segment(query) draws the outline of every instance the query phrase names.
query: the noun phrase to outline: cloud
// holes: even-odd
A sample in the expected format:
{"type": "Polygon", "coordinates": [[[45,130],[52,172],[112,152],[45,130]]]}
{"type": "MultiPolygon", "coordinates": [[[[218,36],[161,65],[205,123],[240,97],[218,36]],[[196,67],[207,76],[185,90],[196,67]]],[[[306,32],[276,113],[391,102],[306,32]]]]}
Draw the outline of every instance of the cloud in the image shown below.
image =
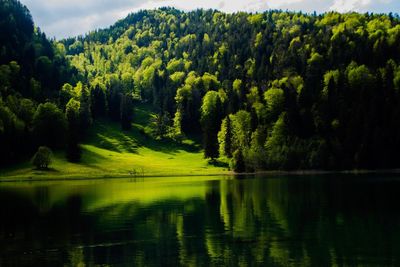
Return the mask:
{"type": "Polygon", "coordinates": [[[117,20],[128,14],[133,8],[141,5],[143,1],[139,0],[53,0],[21,0],[30,10],[33,16],[35,22],[48,36],[60,38],[86,33],[91,30],[111,25],[117,20]]]}
{"type": "Polygon", "coordinates": [[[335,0],[333,4],[330,8],[330,10],[334,10],[340,12],[358,11],[362,11],[365,7],[371,4],[371,0],[335,0]]]}
{"type": "Polygon", "coordinates": [[[272,1],[268,1],[268,4],[271,9],[279,9],[283,8],[286,9],[293,5],[294,4],[303,2],[307,2],[303,0],[270,0],[272,1]]]}
{"type": "Polygon", "coordinates": [[[80,35],[88,32],[92,30],[104,27],[107,27],[115,23],[117,19],[121,17],[119,11],[114,11],[101,14],[92,14],[81,17],[68,17],[56,20],[52,23],[43,26],[42,29],[48,36],[53,37],[61,38],[80,35]]]}
{"type": "Polygon", "coordinates": [[[396,13],[400,13],[400,1],[396,0],[335,0],[331,7],[328,9],[340,12],[348,12],[352,11],[361,12],[387,13],[391,12],[396,13]]]}
{"type": "Polygon", "coordinates": [[[218,9],[230,13],[238,11],[246,11],[250,12],[263,11],[269,9],[278,9],[308,12],[325,12],[331,10],[342,12],[354,11],[365,12],[389,12],[400,13],[400,0],[20,0],[30,9],[36,24],[50,37],[62,38],[84,34],[92,30],[109,26],[130,13],[143,9],[152,9],[167,6],[175,7],[184,10],[191,10],[199,8],[212,9],[218,9]]]}

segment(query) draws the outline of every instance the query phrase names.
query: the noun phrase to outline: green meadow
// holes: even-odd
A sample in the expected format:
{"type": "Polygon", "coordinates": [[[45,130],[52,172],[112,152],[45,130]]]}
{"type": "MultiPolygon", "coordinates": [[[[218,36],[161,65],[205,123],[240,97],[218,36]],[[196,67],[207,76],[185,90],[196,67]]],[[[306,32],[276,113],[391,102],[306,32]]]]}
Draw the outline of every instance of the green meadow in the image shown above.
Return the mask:
{"type": "Polygon", "coordinates": [[[67,161],[64,152],[54,151],[49,171],[35,170],[30,160],[11,166],[0,172],[1,179],[6,180],[33,179],[31,180],[66,179],[111,178],[124,177],[165,176],[206,175],[221,175],[230,173],[226,162],[214,162],[204,159],[199,135],[177,142],[170,140],[158,140],[152,137],[152,118],[156,115],[145,105],[140,105],[135,109],[133,126],[130,131],[121,131],[120,124],[106,120],[95,121],[91,128],[87,139],[81,144],[82,152],[81,163],[72,163],[67,161]]]}

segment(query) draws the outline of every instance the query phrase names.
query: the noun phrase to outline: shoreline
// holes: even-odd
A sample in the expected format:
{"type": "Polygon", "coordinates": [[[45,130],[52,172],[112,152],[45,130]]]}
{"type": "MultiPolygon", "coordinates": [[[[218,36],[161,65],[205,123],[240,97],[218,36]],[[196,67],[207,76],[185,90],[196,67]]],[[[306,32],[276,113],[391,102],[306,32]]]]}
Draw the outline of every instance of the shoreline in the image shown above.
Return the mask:
{"type": "Polygon", "coordinates": [[[400,169],[388,169],[368,170],[365,169],[361,170],[333,170],[329,171],[321,170],[290,170],[292,171],[274,170],[243,173],[235,173],[231,171],[226,172],[199,174],[192,173],[184,174],[186,173],[170,174],[146,174],[142,175],[120,174],[112,174],[112,173],[101,175],[95,175],[87,177],[78,174],[69,176],[60,176],[48,174],[47,173],[43,174],[44,177],[27,176],[23,175],[19,176],[18,175],[12,176],[0,176],[0,183],[33,182],[43,182],[47,181],[51,182],[58,181],[77,181],[104,180],[127,179],[138,179],[161,178],[167,178],[196,177],[231,177],[260,176],[264,175],[273,176],[290,176],[313,175],[333,175],[337,174],[344,175],[348,174],[351,175],[378,174],[400,174],[400,169]]]}
{"type": "Polygon", "coordinates": [[[345,174],[353,174],[351,175],[364,174],[400,174],[400,169],[356,169],[352,170],[273,170],[261,171],[246,173],[233,173],[237,176],[252,175],[276,175],[281,176],[286,175],[290,176],[307,175],[322,175],[345,174]]]}
{"type": "Polygon", "coordinates": [[[4,179],[0,174],[0,183],[32,182],[42,182],[47,181],[51,182],[58,181],[85,181],[106,180],[129,179],[145,179],[154,178],[191,177],[220,177],[227,176],[231,177],[235,175],[234,173],[229,172],[225,173],[221,173],[199,174],[153,174],[139,175],[135,176],[128,174],[114,174],[94,175],[90,177],[82,177],[82,175],[61,176],[45,177],[37,177],[15,176],[4,176],[4,179]]]}

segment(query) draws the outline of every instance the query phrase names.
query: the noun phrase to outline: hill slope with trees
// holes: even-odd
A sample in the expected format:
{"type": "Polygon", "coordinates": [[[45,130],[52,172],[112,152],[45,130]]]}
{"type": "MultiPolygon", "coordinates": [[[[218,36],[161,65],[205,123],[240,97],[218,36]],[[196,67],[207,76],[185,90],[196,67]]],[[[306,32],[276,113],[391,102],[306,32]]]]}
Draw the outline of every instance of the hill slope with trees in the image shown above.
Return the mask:
{"type": "Polygon", "coordinates": [[[92,89],[93,98],[101,107],[93,109],[93,116],[106,116],[119,121],[118,112],[127,94],[138,101],[151,103],[158,114],[156,134],[160,137],[178,140],[183,136],[202,132],[205,158],[232,157],[232,167],[239,171],[267,169],[324,169],[389,168],[400,167],[396,155],[400,145],[399,123],[400,57],[400,23],[398,15],[350,14],[329,13],[320,15],[273,11],[257,14],[240,13],[226,14],[211,10],[199,10],[187,13],[168,8],[132,14],[107,29],[92,32],[85,36],[62,41],[71,64],[79,70],[79,78],[92,89]]]}
{"type": "Polygon", "coordinates": [[[170,8],[141,11],[130,15],[107,29],[93,31],[84,36],[57,41],[49,39],[34,26],[29,11],[16,0],[8,0],[0,2],[0,141],[5,150],[2,162],[6,164],[20,160],[25,155],[33,155],[37,147],[45,145],[53,149],[64,149],[70,162],[81,161],[82,148],[79,144],[88,143],[88,133],[105,121],[118,122],[124,134],[133,131],[163,143],[182,143],[189,137],[202,136],[202,150],[206,159],[229,161],[233,170],[240,172],[273,169],[311,169],[398,168],[400,164],[396,156],[400,145],[400,18],[390,13],[384,15],[351,13],[341,14],[333,12],[319,15],[277,11],[252,14],[242,12],[229,14],[213,10],[200,10],[185,12],[170,8]],[[144,106],[153,114],[145,124],[146,129],[135,123],[135,108],[144,106]]]}

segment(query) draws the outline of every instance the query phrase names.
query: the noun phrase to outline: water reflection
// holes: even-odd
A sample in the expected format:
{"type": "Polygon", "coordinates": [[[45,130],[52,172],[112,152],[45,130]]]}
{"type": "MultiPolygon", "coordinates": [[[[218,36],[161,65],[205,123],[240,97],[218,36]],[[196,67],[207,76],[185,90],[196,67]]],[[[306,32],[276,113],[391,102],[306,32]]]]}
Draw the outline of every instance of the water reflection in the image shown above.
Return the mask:
{"type": "Polygon", "coordinates": [[[34,184],[4,184],[0,186],[0,266],[126,266],[178,266],[258,266],[398,266],[400,255],[400,218],[397,206],[400,189],[400,180],[395,177],[348,176],[302,177],[263,177],[243,179],[192,178],[154,179],[143,181],[129,181],[123,180],[90,182],[34,184]]]}

